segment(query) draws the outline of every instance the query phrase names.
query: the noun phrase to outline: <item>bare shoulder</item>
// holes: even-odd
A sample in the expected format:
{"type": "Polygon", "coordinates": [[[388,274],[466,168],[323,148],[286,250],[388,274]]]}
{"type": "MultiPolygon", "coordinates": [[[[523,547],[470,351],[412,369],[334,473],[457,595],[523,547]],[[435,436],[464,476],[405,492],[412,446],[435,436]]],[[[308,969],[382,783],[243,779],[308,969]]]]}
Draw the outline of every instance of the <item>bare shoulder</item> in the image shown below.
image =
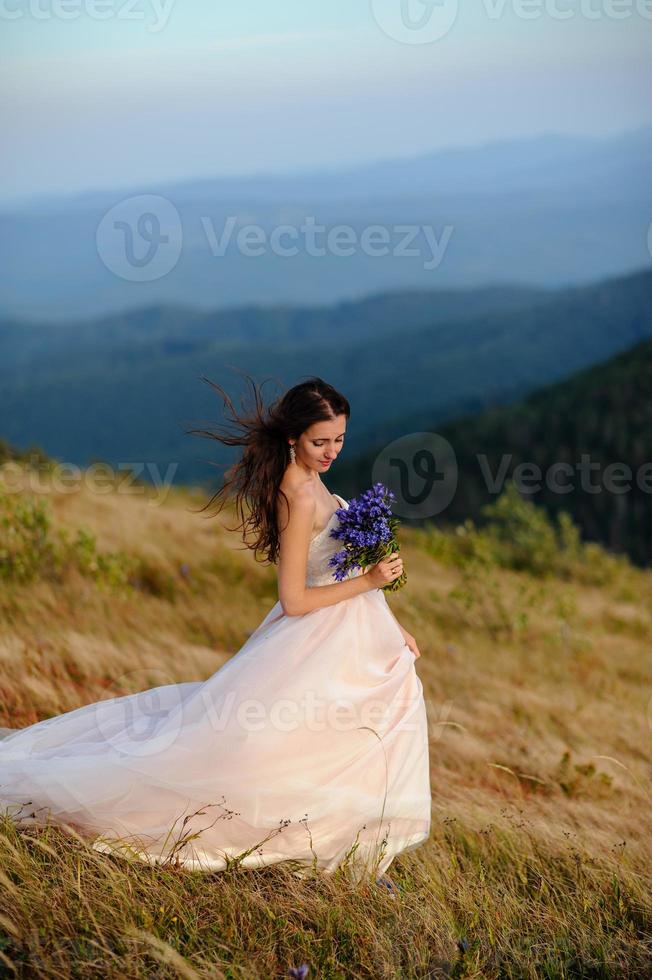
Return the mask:
{"type": "Polygon", "coordinates": [[[294,485],[280,485],[277,500],[277,509],[283,528],[289,516],[288,506],[292,514],[313,523],[317,506],[313,487],[307,483],[301,483],[294,485]]]}

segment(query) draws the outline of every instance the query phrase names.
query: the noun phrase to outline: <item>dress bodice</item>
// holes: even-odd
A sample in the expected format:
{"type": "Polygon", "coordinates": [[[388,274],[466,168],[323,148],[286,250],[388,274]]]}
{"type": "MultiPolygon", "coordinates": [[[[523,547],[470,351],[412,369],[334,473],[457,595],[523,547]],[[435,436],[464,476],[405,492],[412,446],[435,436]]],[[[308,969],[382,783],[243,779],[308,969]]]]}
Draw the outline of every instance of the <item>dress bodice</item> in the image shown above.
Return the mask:
{"type": "MultiPolygon", "coordinates": [[[[306,586],[311,587],[330,584],[334,584],[336,580],[333,576],[334,568],[327,562],[336,551],[340,550],[342,546],[340,541],[330,536],[330,530],[338,524],[337,511],[331,517],[325,527],[313,537],[309,546],[306,576],[306,586]]],[[[342,507],[348,509],[348,502],[338,494],[332,494],[339,500],[342,507]]],[[[350,578],[363,572],[359,569],[353,569],[346,578],[350,578]]]]}

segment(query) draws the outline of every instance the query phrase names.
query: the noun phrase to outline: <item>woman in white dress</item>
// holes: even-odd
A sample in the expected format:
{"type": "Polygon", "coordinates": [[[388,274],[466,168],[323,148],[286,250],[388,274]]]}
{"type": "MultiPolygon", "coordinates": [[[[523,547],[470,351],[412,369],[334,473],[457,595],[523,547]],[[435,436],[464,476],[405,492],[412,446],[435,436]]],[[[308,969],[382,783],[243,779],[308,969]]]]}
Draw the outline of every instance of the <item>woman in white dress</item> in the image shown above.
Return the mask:
{"type": "Polygon", "coordinates": [[[328,492],[321,479],[341,452],[350,411],[348,400],[321,379],[313,378],[290,389],[267,410],[253,381],[255,404],[252,412],[239,418],[227,394],[212,382],[232,412],[236,434],[189,430],[244,449],[211,501],[233,490],[246,546],[278,566],[278,601],[232,659],[205,681],[171,684],[85,706],[14,731],[0,742],[0,813],[8,813],[20,826],[53,821],[91,840],[94,849],[152,863],[169,862],[195,870],[218,871],[237,865],[248,869],[288,860],[297,876],[340,868],[357,881],[370,874],[379,879],[398,853],[417,847],[429,837],[431,813],[427,719],[421,683],[413,665],[420,652],[413,637],[395,620],[381,588],[403,573],[398,553],[363,571],[355,570],[337,582],[327,561],[341,545],[329,535],[346,500],[328,492]]]}

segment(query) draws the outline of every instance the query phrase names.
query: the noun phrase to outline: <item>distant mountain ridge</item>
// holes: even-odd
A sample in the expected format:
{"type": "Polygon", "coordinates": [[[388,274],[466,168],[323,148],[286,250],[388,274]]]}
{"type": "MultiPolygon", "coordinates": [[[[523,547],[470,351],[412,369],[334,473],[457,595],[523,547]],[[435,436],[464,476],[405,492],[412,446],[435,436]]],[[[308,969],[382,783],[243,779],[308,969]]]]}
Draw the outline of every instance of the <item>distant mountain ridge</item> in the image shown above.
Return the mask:
{"type": "Polygon", "coordinates": [[[246,306],[206,311],[187,306],[147,306],[116,315],[109,315],[60,325],[0,318],[0,372],[12,373],[20,366],[35,369],[41,362],[50,371],[53,357],[61,356],[67,363],[70,351],[114,354],[123,348],[130,355],[143,343],[149,351],[159,344],[166,350],[193,350],[206,343],[217,344],[227,347],[252,343],[322,345],[330,339],[347,343],[374,340],[407,324],[413,329],[451,321],[467,321],[484,314],[531,307],[556,295],[552,290],[506,284],[474,289],[464,289],[379,292],[359,301],[309,307],[282,305],[268,307],[246,306]]]}
{"type": "Polygon", "coordinates": [[[202,375],[221,383],[237,400],[246,392],[236,367],[260,381],[269,378],[278,382],[277,388],[265,386],[266,399],[308,375],[319,373],[348,396],[353,407],[343,463],[407,431],[419,431],[461,415],[516,401],[535,389],[613,356],[652,335],[652,270],[644,270],[632,276],[559,291],[509,289],[435,293],[387,294],[329,308],[216,311],[212,314],[156,308],[67,328],[0,322],[0,434],[17,445],[39,443],[48,454],[83,466],[97,456],[110,462],[148,461],[164,470],[173,462],[178,483],[216,478],[204,459],[227,463],[229,455],[185,432],[205,420],[221,420],[224,406],[200,379],[202,375]]]}
{"type": "MultiPolygon", "coordinates": [[[[551,288],[625,274],[648,263],[647,227],[652,210],[652,126],[606,138],[547,136],[450,149],[412,159],[393,159],[353,170],[283,176],[230,178],[136,187],[31,203],[0,213],[0,287],[4,316],[61,323],[153,305],[189,305],[206,311],[246,304],[260,306],[354,301],[379,290],[465,288],[503,281],[551,288]],[[131,265],[127,260],[126,228],[136,229],[146,207],[162,220],[161,232],[180,242],[180,252],[166,274],[139,275],[130,282],[131,265]],[[348,256],[326,247],[325,254],[312,254],[299,229],[309,219],[329,232],[341,224],[351,229],[355,242],[348,256]],[[237,244],[237,231],[252,224],[266,237],[260,255],[250,255],[237,244]],[[268,237],[283,225],[295,230],[297,253],[289,257],[275,250],[268,237]],[[363,244],[363,236],[376,225],[387,235],[387,254],[376,254],[363,244]],[[98,240],[98,229],[112,207],[119,206],[122,231],[98,240]],[[218,240],[231,221],[234,231],[222,254],[215,254],[209,229],[218,240]],[[157,195],[178,221],[172,228],[156,202],[144,204],[140,195],[157,195]],[[410,254],[401,253],[399,228],[415,229],[410,254]]],[[[141,241],[138,255],[148,252],[141,241]]]]}
{"type": "MultiPolygon", "coordinates": [[[[16,208],[21,213],[84,209],[88,207],[110,207],[115,201],[116,193],[126,196],[147,193],[169,195],[179,202],[201,199],[283,201],[309,196],[322,200],[345,200],[353,194],[363,197],[388,197],[394,194],[397,180],[412,194],[434,191],[440,194],[531,189],[570,179],[581,185],[599,176],[604,179],[614,173],[644,176],[652,142],[652,126],[645,126],[613,136],[573,136],[552,133],[517,139],[499,139],[471,145],[458,145],[411,157],[394,157],[352,167],[255,176],[230,176],[161,182],[153,186],[135,185],[119,190],[92,191],[65,195],[40,195],[16,208]]],[[[13,207],[0,207],[0,215],[13,213],[13,207]]]]}

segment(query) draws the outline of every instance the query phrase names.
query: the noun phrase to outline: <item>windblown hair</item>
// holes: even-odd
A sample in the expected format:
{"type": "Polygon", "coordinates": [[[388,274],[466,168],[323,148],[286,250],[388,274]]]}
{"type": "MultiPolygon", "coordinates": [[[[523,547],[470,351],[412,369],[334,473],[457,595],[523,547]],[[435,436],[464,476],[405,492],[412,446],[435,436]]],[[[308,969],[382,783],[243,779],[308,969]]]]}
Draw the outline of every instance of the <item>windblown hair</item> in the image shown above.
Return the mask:
{"type": "Polygon", "coordinates": [[[264,382],[259,387],[245,374],[253,392],[253,407],[244,414],[238,415],[229,396],[221,386],[202,376],[202,380],[209,384],[222,398],[232,417],[235,433],[224,427],[186,430],[187,434],[193,434],[213,439],[226,446],[242,446],[243,451],[240,457],[224,474],[224,483],[209,500],[206,507],[222,498],[218,513],[228,496],[234,497],[236,510],[241,519],[240,524],[228,530],[241,530],[245,546],[254,552],[256,559],[276,564],[279,556],[279,535],[277,502],[279,491],[288,500],[280,485],[289,461],[289,439],[296,439],[314,423],[332,420],[341,414],[350,417],[350,405],[346,398],[321,378],[313,376],[289,389],[266,409],[261,395],[264,382]]]}

